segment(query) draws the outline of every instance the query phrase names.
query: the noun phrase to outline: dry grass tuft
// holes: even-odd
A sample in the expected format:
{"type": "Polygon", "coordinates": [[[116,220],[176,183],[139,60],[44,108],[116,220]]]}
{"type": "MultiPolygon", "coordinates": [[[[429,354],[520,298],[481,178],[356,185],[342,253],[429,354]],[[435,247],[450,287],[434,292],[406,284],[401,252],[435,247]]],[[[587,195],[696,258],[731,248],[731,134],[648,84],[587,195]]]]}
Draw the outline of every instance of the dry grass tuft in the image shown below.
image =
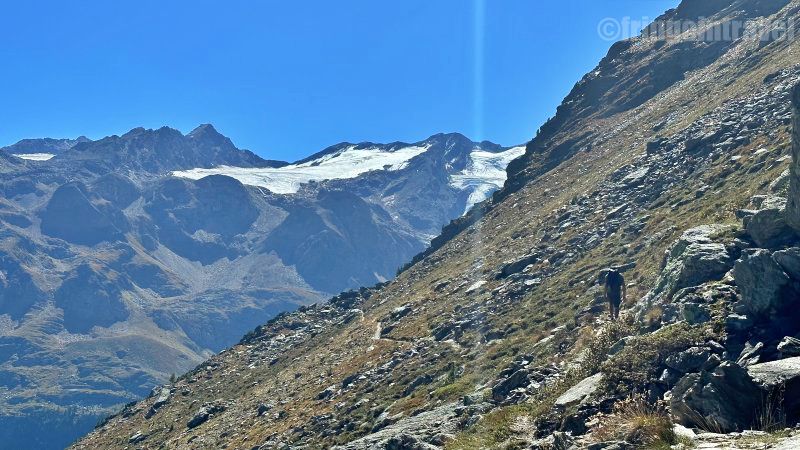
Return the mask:
{"type": "Polygon", "coordinates": [[[612,413],[601,417],[597,426],[592,432],[592,439],[598,442],[617,440],[625,441],[635,445],[645,446],[649,448],[660,448],[678,443],[678,438],[673,430],[674,425],[663,403],[649,404],[642,395],[634,395],[616,404],[612,413]]]}
{"type": "Polygon", "coordinates": [[[786,418],[784,410],[784,400],[785,386],[782,385],[771,390],[763,398],[762,403],[757,412],[755,428],[762,431],[770,433],[782,430],[786,427],[786,418]]]}

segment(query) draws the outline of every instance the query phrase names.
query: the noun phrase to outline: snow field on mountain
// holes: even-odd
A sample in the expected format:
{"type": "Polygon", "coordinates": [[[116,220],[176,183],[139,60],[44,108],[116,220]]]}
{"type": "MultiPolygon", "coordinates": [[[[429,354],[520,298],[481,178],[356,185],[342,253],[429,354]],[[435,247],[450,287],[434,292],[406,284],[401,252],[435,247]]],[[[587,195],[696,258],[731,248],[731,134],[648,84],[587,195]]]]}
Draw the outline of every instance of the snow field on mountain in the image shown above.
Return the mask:
{"type": "Polygon", "coordinates": [[[54,157],[56,155],[49,153],[30,153],[28,154],[14,154],[15,157],[26,160],[41,161],[46,161],[54,157]]]}
{"type": "Polygon", "coordinates": [[[480,150],[473,151],[470,156],[470,161],[466,169],[450,177],[450,186],[460,190],[471,190],[465,209],[466,213],[473,205],[486,199],[495,191],[503,186],[507,177],[506,168],[511,161],[523,155],[525,151],[525,146],[519,146],[497,153],[493,153],[480,150]]]}
{"type": "Polygon", "coordinates": [[[410,159],[428,150],[429,146],[410,146],[390,152],[377,148],[356,149],[354,145],[339,152],[324,156],[318,159],[300,164],[294,164],[278,168],[245,168],[222,166],[210,169],[194,169],[173,172],[173,176],[194,179],[198,179],[217,174],[229,176],[238,180],[244,184],[266,188],[275,193],[282,194],[296,193],[302,184],[317,181],[354,178],[366,172],[378,170],[401,170],[410,159]]]}

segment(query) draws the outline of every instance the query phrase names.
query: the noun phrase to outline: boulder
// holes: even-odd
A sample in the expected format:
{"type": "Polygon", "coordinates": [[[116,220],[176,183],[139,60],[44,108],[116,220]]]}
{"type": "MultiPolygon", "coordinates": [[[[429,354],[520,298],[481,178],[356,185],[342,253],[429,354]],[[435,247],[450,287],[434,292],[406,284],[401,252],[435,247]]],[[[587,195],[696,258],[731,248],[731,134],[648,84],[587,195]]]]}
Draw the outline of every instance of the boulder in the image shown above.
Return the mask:
{"type": "Polygon", "coordinates": [[[734,262],[738,256],[736,248],[724,244],[715,240],[714,236],[728,228],[721,225],[705,225],[685,231],[682,235],[672,246],[668,252],[663,270],[651,295],[655,297],[663,295],[669,298],[679,290],[687,287],[696,286],[712,280],[720,280],[733,266],[734,262]]]}
{"type": "Polygon", "coordinates": [[[691,441],[695,441],[697,438],[697,434],[691,429],[683,426],[679,424],[675,424],[673,427],[673,432],[677,438],[681,438],[685,440],[691,441]]]}
{"type": "Polygon", "coordinates": [[[793,357],[784,359],[753,365],[746,369],[752,378],[766,389],[776,393],[783,404],[784,411],[786,412],[789,422],[796,422],[800,417],[800,357],[793,357]]]}
{"type": "Polygon", "coordinates": [[[168,402],[171,396],[171,392],[169,388],[165,387],[161,387],[158,391],[158,396],[154,402],[151,406],[145,413],[145,418],[149,418],[156,414],[157,411],[168,402]]]}
{"type": "Polygon", "coordinates": [[[795,450],[800,448],[800,435],[796,435],[780,440],[771,450],[795,450]]]}
{"type": "Polygon", "coordinates": [[[684,376],[673,389],[670,399],[670,410],[678,422],[686,426],[703,428],[716,427],[725,432],[731,432],[750,428],[756,419],[755,415],[762,402],[762,390],[753,380],[746,370],[733,362],[724,361],[711,372],[704,371],[684,376]]]}
{"type": "Polygon", "coordinates": [[[751,216],[744,219],[745,228],[747,233],[759,247],[768,248],[775,248],[788,243],[795,239],[795,232],[786,224],[786,199],[778,196],[770,196],[762,200],[760,209],[751,216]]]}
{"type": "Polygon", "coordinates": [[[795,280],[800,280],[800,248],[794,247],[778,251],[772,254],[775,260],[787,274],[791,278],[795,280]]]}
{"type": "Polygon", "coordinates": [[[753,365],[747,368],[748,373],[755,379],[766,386],[776,386],[780,384],[795,381],[800,381],[800,357],[792,357],[784,359],[753,365]]]}
{"type": "Polygon", "coordinates": [[[225,410],[224,404],[216,403],[205,403],[198,411],[187,423],[187,427],[190,429],[194,428],[204,423],[208,420],[214,415],[225,410]]]}
{"type": "Polygon", "coordinates": [[[623,441],[606,441],[602,442],[589,444],[586,448],[588,450],[631,450],[637,447],[630,443],[623,441]]]}
{"type": "Polygon", "coordinates": [[[745,331],[750,329],[753,325],[753,320],[746,316],[741,315],[737,314],[729,314],[725,319],[725,328],[728,333],[737,333],[745,331]]]}
{"type": "Polygon", "coordinates": [[[778,345],[777,348],[781,355],[785,357],[791,357],[800,356],[800,339],[794,338],[795,337],[785,336],[778,345]]]}
{"type": "Polygon", "coordinates": [[[256,415],[260,417],[261,416],[262,416],[268,412],[274,407],[270,404],[260,403],[262,404],[259,404],[256,411],[256,415]]]}
{"type": "Polygon", "coordinates": [[[711,354],[709,348],[693,347],[681,352],[672,354],[667,357],[664,364],[669,368],[682,373],[686,373],[697,372],[703,368],[707,368],[706,365],[709,361],[711,354]]]}
{"type": "Polygon", "coordinates": [[[142,433],[141,431],[137,431],[128,439],[128,443],[133,444],[137,444],[143,442],[147,437],[147,435],[142,433]]]}
{"type": "Polygon", "coordinates": [[[584,379],[568,390],[557,399],[554,405],[559,408],[564,408],[582,403],[584,401],[599,389],[603,375],[602,373],[598,373],[584,379]]]}
{"type": "Polygon", "coordinates": [[[793,118],[792,151],[791,149],[792,161],[790,165],[789,182],[789,191],[786,209],[786,223],[797,232],[800,232],[800,84],[794,89],[792,97],[793,118]]]}
{"type": "Polygon", "coordinates": [[[431,383],[433,381],[433,377],[429,374],[424,374],[415,378],[411,383],[407,385],[404,391],[404,396],[408,396],[421,386],[431,383]]]}
{"type": "Polygon", "coordinates": [[[318,400],[329,400],[336,395],[337,391],[337,385],[333,385],[328,387],[320,392],[318,394],[316,398],[318,400]]]}
{"type": "Polygon", "coordinates": [[[536,263],[538,259],[537,255],[527,255],[518,259],[504,262],[495,276],[498,280],[506,278],[514,274],[521,272],[529,265],[536,263]]]}
{"type": "Polygon", "coordinates": [[[733,275],[741,292],[741,299],[736,306],[736,312],[757,320],[768,320],[785,307],[786,303],[794,298],[790,291],[790,278],[768,250],[762,249],[751,249],[743,253],[741,258],[735,263],[733,275]]]}
{"type": "Polygon", "coordinates": [[[529,448],[532,450],[566,450],[573,448],[574,438],[570,434],[563,432],[558,432],[558,431],[550,434],[544,438],[532,442],[529,448]]]}
{"type": "Polygon", "coordinates": [[[520,369],[503,379],[492,388],[492,398],[497,402],[504,400],[514,389],[527,387],[530,383],[530,372],[526,369],[520,369]]]}
{"type": "Polygon", "coordinates": [[[789,180],[789,169],[787,169],[779,175],[775,180],[770,183],[769,188],[769,192],[773,194],[781,195],[785,196],[788,192],[789,180]]]}
{"type": "Polygon", "coordinates": [[[392,310],[389,317],[393,320],[398,320],[413,312],[413,308],[409,305],[402,305],[392,310]]]}
{"type": "Polygon", "coordinates": [[[743,367],[747,367],[758,363],[761,359],[761,355],[764,349],[764,346],[763,342],[746,342],[744,347],[740,354],[739,358],[737,360],[737,364],[743,367]]]}

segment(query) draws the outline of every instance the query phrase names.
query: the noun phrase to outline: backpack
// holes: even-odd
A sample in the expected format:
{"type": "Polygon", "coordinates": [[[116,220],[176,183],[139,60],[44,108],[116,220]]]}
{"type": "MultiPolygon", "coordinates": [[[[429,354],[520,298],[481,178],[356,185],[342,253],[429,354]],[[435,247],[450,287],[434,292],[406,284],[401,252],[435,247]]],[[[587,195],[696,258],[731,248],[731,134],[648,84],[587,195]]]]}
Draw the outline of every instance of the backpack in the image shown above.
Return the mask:
{"type": "Polygon", "coordinates": [[[622,275],[616,271],[612,271],[607,274],[606,279],[606,285],[610,290],[615,291],[619,290],[624,282],[622,275]]]}

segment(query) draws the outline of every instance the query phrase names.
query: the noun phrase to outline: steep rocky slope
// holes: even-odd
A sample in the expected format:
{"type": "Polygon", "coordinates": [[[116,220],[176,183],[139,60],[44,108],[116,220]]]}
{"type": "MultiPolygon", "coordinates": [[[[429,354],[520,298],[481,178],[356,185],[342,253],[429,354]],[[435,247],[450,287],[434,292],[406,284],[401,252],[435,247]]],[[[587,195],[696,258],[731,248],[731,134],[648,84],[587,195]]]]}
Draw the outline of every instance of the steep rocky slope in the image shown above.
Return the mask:
{"type": "MultiPolygon", "coordinates": [[[[684,39],[647,35],[614,45],[606,58],[582,80],[509,170],[511,178],[493,200],[447,227],[429,249],[391,283],[339,297],[275,319],[138,404],[130,405],[76,444],[74,448],[390,448],[395,449],[470,448],[628,448],[658,434],[661,444],[693,439],[685,428],[676,437],[671,422],[718,431],[757,427],[772,431],[797,419],[782,413],[798,399],[792,390],[779,401],[769,401],[774,386],[797,380],[792,354],[797,320],[782,321],[775,329],[765,325],[796,307],[795,238],[786,225],[781,198],[764,195],[786,195],[792,131],[791,88],[800,82],[800,43],[760,33],[737,40],[684,39]],[[609,265],[625,270],[629,296],[622,324],[607,324],[598,276],[609,265]],[[642,432],[641,423],[667,424],[665,433],[642,432]]],[[[744,19],[773,24],[796,24],[800,16],[799,1],[733,0],[701,2],[685,1],[660,20],[710,18],[705,28],[744,19]]],[[[694,437],[701,442],[790,448],[796,437],[753,433],[744,435],[694,437]]]]}
{"type": "MultiPolygon", "coordinates": [[[[457,185],[450,180],[470,168],[473,154],[505,155],[508,150],[490,143],[476,144],[457,134],[437,135],[419,144],[342,144],[338,148],[364,148],[362,152],[398,159],[398,167],[375,166],[362,171],[352,169],[358,162],[330,152],[306,162],[312,168],[326,167],[324,158],[339,160],[337,170],[351,175],[337,180],[314,175],[295,182],[292,193],[243,183],[224,175],[199,176],[191,179],[172,176],[172,172],[215,169],[274,171],[285,182],[295,165],[265,160],[238,148],[208,124],[186,135],[167,127],[156,130],[135,129],[125,134],[92,141],[28,140],[0,152],[0,440],[16,448],[61,448],[91,428],[97,420],[126,403],[144,397],[153,387],[239,340],[243,334],[280,313],[321,300],[342,290],[389,279],[449,220],[462,214],[475,190],[473,185],[457,185]],[[24,152],[57,153],[51,159],[14,157],[24,152]],[[408,154],[409,147],[425,151],[408,154]]],[[[487,170],[486,181],[476,186],[489,192],[498,187],[497,173],[487,170]]]]}

